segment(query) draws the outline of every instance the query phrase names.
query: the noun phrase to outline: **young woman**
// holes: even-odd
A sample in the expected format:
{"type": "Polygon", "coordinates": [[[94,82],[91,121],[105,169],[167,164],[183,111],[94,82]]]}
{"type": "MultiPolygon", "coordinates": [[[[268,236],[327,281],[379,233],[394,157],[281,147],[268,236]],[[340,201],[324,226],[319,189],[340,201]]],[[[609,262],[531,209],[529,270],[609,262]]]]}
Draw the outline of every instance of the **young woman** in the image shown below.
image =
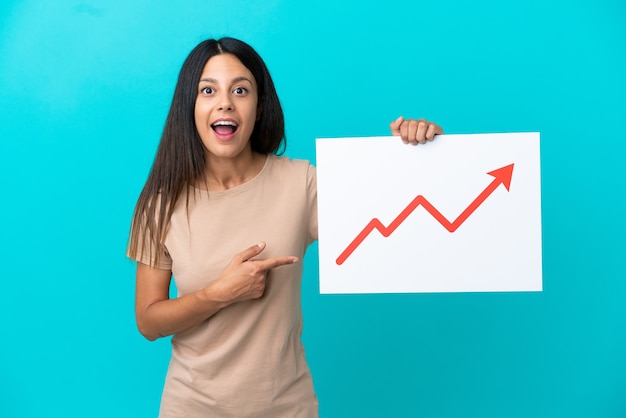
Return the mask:
{"type": "MultiPolygon", "coordinates": [[[[161,400],[160,417],[317,417],[318,406],[300,338],[302,330],[301,296],[302,259],[306,249],[317,237],[316,177],[314,168],[308,162],[275,155],[284,143],[284,123],[282,110],[270,75],[262,59],[249,45],[233,38],[203,41],[192,51],[183,64],[154,164],[136,206],[132,222],[128,255],[138,262],[136,273],[136,317],[139,330],[149,341],[172,334],[172,355],[161,400]],[[169,289],[172,276],[176,282],[178,297],[170,300],[169,289]]],[[[422,143],[443,132],[438,125],[421,120],[405,120],[401,117],[391,123],[392,134],[400,136],[405,143],[422,143]]]]}

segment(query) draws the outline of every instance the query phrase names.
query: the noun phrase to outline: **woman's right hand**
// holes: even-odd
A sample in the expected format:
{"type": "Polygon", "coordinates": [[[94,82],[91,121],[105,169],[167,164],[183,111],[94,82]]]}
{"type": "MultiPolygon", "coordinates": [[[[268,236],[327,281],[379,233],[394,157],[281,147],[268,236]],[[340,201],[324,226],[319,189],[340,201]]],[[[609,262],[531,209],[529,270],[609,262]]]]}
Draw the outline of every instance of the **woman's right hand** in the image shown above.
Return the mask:
{"type": "Polygon", "coordinates": [[[214,300],[227,304],[259,298],[263,296],[266,285],[267,274],[271,269],[282,266],[295,263],[299,261],[298,257],[292,256],[287,256],[264,259],[252,259],[262,253],[266,246],[265,242],[261,242],[235,255],[231,261],[218,278],[207,287],[206,291],[211,293],[214,300]]]}
{"type": "Polygon", "coordinates": [[[169,299],[169,289],[172,274],[171,270],[161,270],[138,262],[136,274],[136,301],[135,305],[137,325],[141,333],[150,340],[184,331],[201,323],[232,303],[259,298],[264,294],[268,271],[273,268],[297,262],[299,257],[291,256],[252,260],[266,248],[266,243],[259,243],[234,256],[231,261],[219,277],[205,288],[173,299],[169,299]]]}

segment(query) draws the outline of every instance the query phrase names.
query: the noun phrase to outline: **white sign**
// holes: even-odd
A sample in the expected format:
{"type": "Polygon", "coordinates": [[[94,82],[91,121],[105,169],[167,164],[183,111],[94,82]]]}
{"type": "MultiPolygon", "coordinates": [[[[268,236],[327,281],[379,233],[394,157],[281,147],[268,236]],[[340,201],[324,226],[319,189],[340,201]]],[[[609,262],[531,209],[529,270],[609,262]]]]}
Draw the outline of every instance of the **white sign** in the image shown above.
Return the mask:
{"type": "Polygon", "coordinates": [[[320,293],[484,292],[505,291],[542,291],[542,261],[539,133],[509,133],[501,134],[444,135],[424,145],[404,145],[398,137],[317,139],[318,213],[319,231],[320,293]]]}

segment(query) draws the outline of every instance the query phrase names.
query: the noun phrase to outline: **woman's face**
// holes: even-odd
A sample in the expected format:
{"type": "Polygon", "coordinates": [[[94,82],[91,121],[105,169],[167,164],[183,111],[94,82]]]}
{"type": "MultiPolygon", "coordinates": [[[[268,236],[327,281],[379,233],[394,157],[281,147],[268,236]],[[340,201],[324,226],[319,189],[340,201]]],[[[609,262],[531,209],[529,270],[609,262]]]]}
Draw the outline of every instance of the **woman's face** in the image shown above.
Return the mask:
{"type": "Polygon", "coordinates": [[[235,158],[240,157],[243,151],[250,152],[251,148],[249,140],[257,118],[258,91],[255,79],[251,72],[233,54],[220,54],[209,59],[205,65],[199,81],[194,113],[196,127],[210,159],[235,158]]]}

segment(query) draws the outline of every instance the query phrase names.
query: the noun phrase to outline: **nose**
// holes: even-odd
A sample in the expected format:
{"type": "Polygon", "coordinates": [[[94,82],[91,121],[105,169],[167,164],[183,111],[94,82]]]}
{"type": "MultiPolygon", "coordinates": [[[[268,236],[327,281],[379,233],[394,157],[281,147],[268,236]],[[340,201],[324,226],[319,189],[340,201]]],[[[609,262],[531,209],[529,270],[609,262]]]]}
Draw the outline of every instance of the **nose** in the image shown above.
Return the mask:
{"type": "Polygon", "coordinates": [[[219,98],[218,107],[219,110],[227,110],[229,111],[234,109],[234,105],[231,96],[228,92],[223,92],[220,96],[219,98]]]}

